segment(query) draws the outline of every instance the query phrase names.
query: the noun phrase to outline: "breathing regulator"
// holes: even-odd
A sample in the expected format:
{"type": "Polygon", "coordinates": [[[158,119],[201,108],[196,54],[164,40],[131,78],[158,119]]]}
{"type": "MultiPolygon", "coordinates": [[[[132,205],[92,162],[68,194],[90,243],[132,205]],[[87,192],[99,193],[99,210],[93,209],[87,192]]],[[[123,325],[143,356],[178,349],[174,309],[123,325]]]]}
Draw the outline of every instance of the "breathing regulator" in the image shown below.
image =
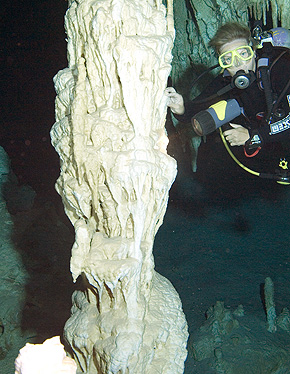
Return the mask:
{"type": "MultiPolygon", "coordinates": [[[[219,128],[223,142],[232,158],[243,168],[247,171],[262,178],[273,179],[282,184],[290,184],[290,176],[288,171],[287,162],[284,160],[280,161],[281,173],[273,174],[266,174],[253,171],[249,169],[238,161],[231,151],[222,133],[221,126],[231,121],[240,115],[244,113],[243,108],[236,99],[231,99],[227,100],[222,100],[210,106],[209,108],[198,113],[191,119],[191,123],[197,134],[201,136],[209,134],[219,128]]],[[[267,106],[267,113],[266,120],[268,124],[275,118],[278,105],[277,101],[273,106],[271,86],[269,75],[269,58],[263,56],[257,60],[257,74],[252,71],[247,72],[240,70],[231,78],[231,82],[226,86],[217,92],[216,97],[221,96],[227,92],[235,88],[243,90],[247,88],[256,80],[258,74],[262,82],[267,106]]],[[[261,26],[256,26],[252,33],[255,46],[255,49],[262,49],[265,45],[266,49],[269,47],[278,47],[284,49],[286,54],[290,52],[290,30],[285,29],[280,27],[272,29],[268,31],[262,31],[261,26]]],[[[257,149],[261,145],[255,141],[255,135],[247,143],[248,149],[257,149]]],[[[290,87],[290,80],[286,85],[284,91],[290,87]]],[[[219,66],[223,66],[220,60],[219,66]]]]}
{"type": "MultiPolygon", "coordinates": [[[[231,99],[226,101],[224,100],[218,102],[207,109],[196,114],[193,118],[197,120],[200,125],[202,131],[202,135],[207,135],[226,123],[231,121],[238,116],[243,113],[243,109],[235,99],[231,99]]],[[[290,30],[282,28],[275,28],[263,33],[261,29],[258,25],[253,31],[253,37],[256,42],[256,48],[261,49],[264,43],[269,43],[275,47],[288,48],[290,53],[290,30]]],[[[242,90],[248,88],[256,79],[256,74],[252,71],[246,74],[243,70],[239,70],[232,78],[230,84],[218,91],[216,95],[220,96],[234,88],[237,88],[242,90]]],[[[264,67],[268,68],[269,59],[263,58],[258,59],[258,67],[262,72],[264,67]]]]}

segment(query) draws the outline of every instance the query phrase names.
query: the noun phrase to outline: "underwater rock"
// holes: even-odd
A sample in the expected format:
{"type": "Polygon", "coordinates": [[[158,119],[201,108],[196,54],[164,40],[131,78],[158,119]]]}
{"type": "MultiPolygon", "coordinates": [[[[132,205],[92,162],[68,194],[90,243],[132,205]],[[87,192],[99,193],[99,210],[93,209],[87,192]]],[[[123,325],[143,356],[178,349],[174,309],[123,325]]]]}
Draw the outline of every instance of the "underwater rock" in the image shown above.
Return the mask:
{"type": "Polygon", "coordinates": [[[267,318],[267,330],[272,333],[276,331],[277,330],[276,323],[276,314],[274,298],[274,286],[273,282],[269,276],[265,280],[264,290],[265,298],[265,302],[267,318]]]}
{"type": "Polygon", "coordinates": [[[277,325],[278,326],[283,330],[289,332],[290,332],[290,313],[288,308],[283,308],[281,314],[278,316],[276,321],[277,325]]]}
{"type": "Polygon", "coordinates": [[[9,158],[7,154],[4,149],[0,146],[0,190],[2,198],[5,202],[9,212],[12,214],[22,211],[26,211],[32,208],[34,201],[36,193],[30,186],[26,185],[20,186],[16,177],[11,168],[11,163],[9,158]]]}
{"type": "MultiPolygon", "coordinates": [[[[207,319],[198,332],[192,334],[189,346],[189,351],[193,356],[194,360],[198,362],[203,361],[205,365],[212,369],[210,372],[232,374],[238,374],[261,373],[265,374],[282,373],[289,373],[290,362],[289,357],[290,353],[289,340],[289,334],[285,331],[278,331],[274,334],[270,334],[267,330],[265,321],[244,313],[244,309],[241,305],[234,311],[224,307],[224,303],[219,301],[206,312],[207,319]]],[[[285,322],[284,330],[288,329],[289,317],[289,312],[285,311],[280,319],[281,326],[285,322]]]]}
{"type": "MultiPolygon", "coordinates": [[[[12,238],[14,231],[14,226],[12,218],[7,208],[7,204],[2,193],[0,193],[0,255],[1,259],[0,266],[0,354],[1,365],[11,349],[17,344],[16,342],[22,334],[20,330],[21,324],[21,312],[23,308],[25,296],[25,287],[27,280],[27,274],[23,264],[21,256],[16,248],[12,238]]],[[[10,161],[8,156],[2,147],[0,147],[0,188],[3,193],[3,187],[8,183],[12,183],[10,177],[12,173],[10,166],[10,161]]]]}

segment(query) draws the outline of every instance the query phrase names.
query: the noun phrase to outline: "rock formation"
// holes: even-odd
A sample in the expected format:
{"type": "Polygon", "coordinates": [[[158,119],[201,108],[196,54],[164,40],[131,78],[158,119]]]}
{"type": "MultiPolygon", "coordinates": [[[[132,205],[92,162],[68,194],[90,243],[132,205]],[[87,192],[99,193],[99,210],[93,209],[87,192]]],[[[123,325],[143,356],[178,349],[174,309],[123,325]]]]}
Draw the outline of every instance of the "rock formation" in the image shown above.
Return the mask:
{"type": "Polygon", "coordinates": [[[283,308],[281,314],[276,318],[274,298],[274,285],[270,277],[265,278],[264,293],[264,299],[266,315],[265,321],[258,317],[245,312],[243,305],[239,305],[237,309],[233,311],[225,307],[223,302],[217,301],[215,305],[209,308],[206,313],[206,320],[200,328],[192,334],[189,348],[196,362],[204,361],[204,370],[220,374],[225,373],[230,374],[265,373],[263,374],[288,373],[290,365],[289,354],[289,347],[288,343],[289,339],[290,314],[288,308],[283,308]]]}
{"type": "Polygon", "coordinates": [[[19,354],[15,361],[15,374],[36,374],[40,373],[45,374],[75,374],[77,367],[74,360],[66,356],[64,346],[60,342],[60,336],[55,336],[55,337],[48,339],[42,344],[33,344],[27,343],[19,352],[19,354]]]}
{"type": "Polygon", "coordinates": [[[152,250],[155,235],[163,220],[167,205],[168,193],[176,174],[176,162],[166,153],[167,139],[165,131],[166,102],[164,91],[171,68],[171,53],[174,37],[172,1],[167,1],[167,10],[160,0],[105,0],[101,1],[80,0],[69,2],[65,23],[68,40],[68,67],[57,74],[54,80],[57,93],[56,104],[56,122],[51,131],[52,142],[61,159],[61,172],[56,187],[63,200],[65,210],[75,229],[75,242],[72,249],[71,270],[75,282],[82,275],[86,290],[74,292],[72,314],[65,327],[65,336],[71,347],[80,370],[88,374],[99,373],[182,373],[186,356],[187,326],[179,297],[170,282],[155,271],[152,250]]]}
{"type": "Polygon", "coordinates": [[[9,212],[7,206],[14,208],[17,204],[19,209],[29,206],[29,202],[23,202],[21,189],[17,184],[17,179],[10,167],[10,161],[8,156],[2,147],[0,147],[0,214],[1,220],[0,243],[0,253],[1,257],[0,270],[0,361],[1,373],[7,366],[11,373],[13,364],[9,365],[11,361],[11,356],[16,355],[18,350],[17,343],[23,344],[27,336],[21,330],[21,324],[22,312],[25,302],[25,286],[28,279],[28,275],[22,262],[22,258],[13,240],[13,218],[9,212]]]}

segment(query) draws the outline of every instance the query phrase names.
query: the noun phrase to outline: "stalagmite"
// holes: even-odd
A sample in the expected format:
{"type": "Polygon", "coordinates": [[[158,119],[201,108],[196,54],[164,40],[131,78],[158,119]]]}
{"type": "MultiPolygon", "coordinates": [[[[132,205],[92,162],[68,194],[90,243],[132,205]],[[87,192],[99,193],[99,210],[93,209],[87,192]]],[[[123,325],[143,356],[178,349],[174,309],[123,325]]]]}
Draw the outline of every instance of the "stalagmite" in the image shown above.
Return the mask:
{"type": "Polygon", "coordinates": [[[274,286],[273,282],[270,277],[266,277],[265,282],[264,290],[265,300],[265,305],[267,317],[267,330],[270,332],[274,332],[277,330],[276,323],[276,311],[274,297],[274,286]]]}
{"type": "Polygon", "coordinates": [[[72,249],[71,270],[75,282],[80,275],[84,279],[85,290],[74,292],[72,314],[65,327],[65,336],[71,347],[80,371],[88,374],[99,373],[170,373],[175,374],[182,373],[186,356],[187,326],[178,294],[169,281],[155,271],[152,250],[155,235],[163,220],[167,205],[168,192],[176,174],[176,161],[167,155],[166,148],[168,141],[164,128],[166,111],[164,92],[171,67],[171,53],[174,37],[172,0],[167,2],[167,10],[160,0],[80,0],[69,2],[65,23],[68,40],[68,67],[58,73],[54,79],[57,94],[56,103],[56,121],[51,132],[52,142],[61,158],[61,172],[56,187],[63,200],[65,210],[75,229],[75,242],[72,249]]]}
{"type": "Polygon", "coordinates": [[[60,342],[60,336],[55,336],[55,337],[48,339],[42,344],[33,344],[27,343],[19,352],[19,354],[15,361],[15,374],[76,374],[76,364],[74,360],[66,356],[64,346],[60,342]]]}

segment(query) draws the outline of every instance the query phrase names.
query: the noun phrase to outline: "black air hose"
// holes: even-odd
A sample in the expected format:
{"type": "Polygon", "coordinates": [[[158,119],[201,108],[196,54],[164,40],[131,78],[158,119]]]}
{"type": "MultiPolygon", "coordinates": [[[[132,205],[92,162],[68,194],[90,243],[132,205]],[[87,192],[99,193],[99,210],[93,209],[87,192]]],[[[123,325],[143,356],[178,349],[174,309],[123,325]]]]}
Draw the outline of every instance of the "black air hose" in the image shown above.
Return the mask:
{"type": "Polygon", "coordinates": [[[265,95],[265,97],[267,108],[267,122],[268,122],[272,111],[273,101],[270,78],[268,71],[268,66],[261,66],[259,69],[260,74],[265,95]]]}

